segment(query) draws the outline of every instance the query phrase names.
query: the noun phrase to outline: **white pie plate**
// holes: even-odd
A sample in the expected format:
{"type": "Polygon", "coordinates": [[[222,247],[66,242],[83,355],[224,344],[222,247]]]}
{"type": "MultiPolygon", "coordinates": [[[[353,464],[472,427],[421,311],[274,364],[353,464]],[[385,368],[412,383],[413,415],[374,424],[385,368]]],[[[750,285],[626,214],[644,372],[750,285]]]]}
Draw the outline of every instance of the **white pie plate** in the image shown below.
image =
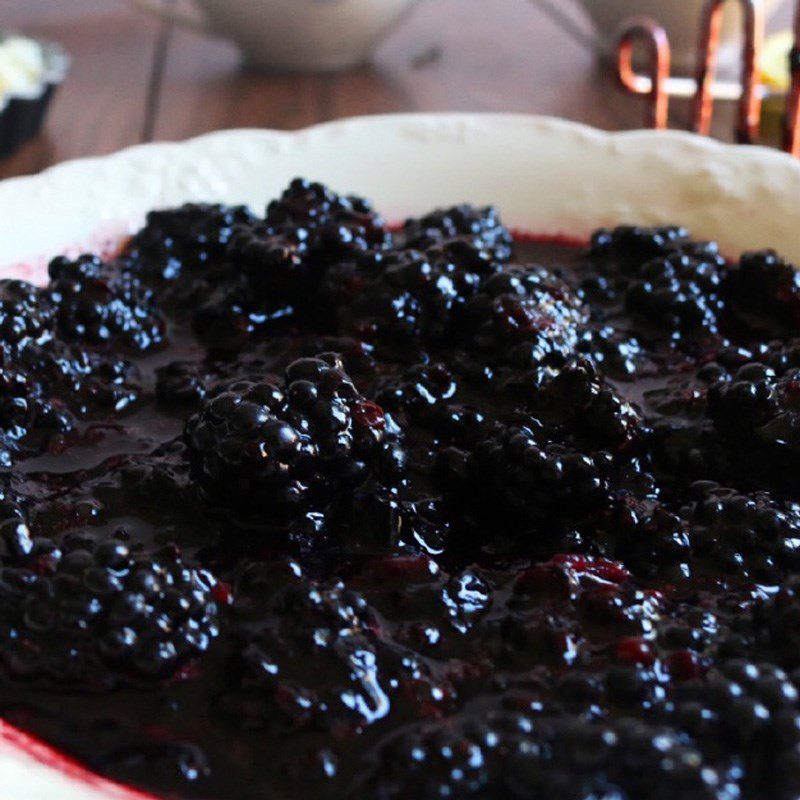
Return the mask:
{"type": "MultiPolygon", "coordinates": [[[[48,258],[58,253],[111,246],[143,220],[146,210],[192,200],[247,203],[259,209],[298,174],[325,182],[338,191],[364,194],[391,220],[459,201],[497,205],[508,225],[535,234],[584,238],[597,226],[628,222],[643,224],[684,224],[697,236],[717,239],[726,253],[771,246],[800,263],[800,163],[773,150],[727,146],[679,132],[605,133],[561,120],[515,115],[448,114],[387,116],[346,120],[291,133],[260,130],[245,130],[216,133],[184,143],[142,145],[111,156],[63,164],[34,177],[0,182],[0,274],[42,280],[48,258]]],[[[143,796],[92,778],[73,765],[54,765],[53,754],[0,724],[0,776],[3,800],[92,800],[143,796]]]]}

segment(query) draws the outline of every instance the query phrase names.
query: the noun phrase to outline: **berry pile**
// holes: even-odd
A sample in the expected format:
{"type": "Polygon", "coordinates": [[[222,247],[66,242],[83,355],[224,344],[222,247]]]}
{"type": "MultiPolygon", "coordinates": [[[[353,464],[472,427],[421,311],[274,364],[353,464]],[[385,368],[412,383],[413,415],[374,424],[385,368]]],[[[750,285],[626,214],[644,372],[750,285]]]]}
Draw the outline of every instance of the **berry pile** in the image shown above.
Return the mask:
{"type": "Polygon", "coordinates": [[[800,284],[796,268],[771,251],[747,253],[734,263],[680,227],[624,227],[596,232],[588,248],[516,241],[493,207],[451,206],[390,228],[367,201],[299,178],[262,211],[200,203],[155,212],[115,257],[60,257],[51,262],[47,286],[0,280],[0,716],[110,777],[164,797],[244,800],[312,794],[322,800],[485,800],[544,797],[572,800],[796,800],[800,791],[800,284]]]}

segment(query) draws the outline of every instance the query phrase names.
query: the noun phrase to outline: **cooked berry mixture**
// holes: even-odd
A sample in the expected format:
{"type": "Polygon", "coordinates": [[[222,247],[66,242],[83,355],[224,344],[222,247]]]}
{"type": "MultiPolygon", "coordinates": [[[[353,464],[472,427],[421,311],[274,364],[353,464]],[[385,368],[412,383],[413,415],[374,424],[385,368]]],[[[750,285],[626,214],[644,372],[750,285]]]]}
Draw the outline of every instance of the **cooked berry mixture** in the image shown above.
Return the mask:
{"type": "Polygon", "coordinates": [[[536,800],[792,800],[800,796],[800,273],[773,252],[750,252],[733,262],[680,228],[623,227],[596,232],[588,248],[515,241],[492,208],[454,207],[433,212],[392,231],[366,201],[298,179],[259,216],[246,209],[201,204],[154,212],[116,258],[55,258],[47,287],[0,281],[0,716],[110,778],[165,797],[237,800],[536,800]]]}

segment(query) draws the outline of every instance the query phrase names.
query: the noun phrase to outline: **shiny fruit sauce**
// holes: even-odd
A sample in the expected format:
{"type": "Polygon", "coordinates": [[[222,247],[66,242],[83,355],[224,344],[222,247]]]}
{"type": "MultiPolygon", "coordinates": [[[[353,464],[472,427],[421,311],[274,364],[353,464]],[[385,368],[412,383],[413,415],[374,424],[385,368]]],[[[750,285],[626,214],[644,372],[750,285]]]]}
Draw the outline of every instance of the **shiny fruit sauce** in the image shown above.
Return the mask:
{"type": "Polygon", "coordinates": [[[389,229],[367,202],[297,179],[260,217],[246,209],[197,204],[153,213],[116,258],[55,258],[47,287],[0,281],[0,717],[113,780],[170,798],[369,800],[637,800],[789,800],[800,796],[800,285],[795,269],[772,251],[749,252],[732,261],[679,227],[600,229],[587,247],[512,237],[493,209],[457,205],[389,229]]]}

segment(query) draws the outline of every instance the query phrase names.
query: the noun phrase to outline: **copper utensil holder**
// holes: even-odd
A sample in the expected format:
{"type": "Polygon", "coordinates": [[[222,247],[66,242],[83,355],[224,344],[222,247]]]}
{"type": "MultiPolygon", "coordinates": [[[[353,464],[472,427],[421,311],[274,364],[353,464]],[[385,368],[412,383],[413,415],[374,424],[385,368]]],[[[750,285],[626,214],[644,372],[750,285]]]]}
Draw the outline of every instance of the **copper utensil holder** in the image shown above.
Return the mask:
{"type": "MultiPolygon", "coordinates": [[[[668,127],[670,98],[676,96],[690,97],[692,101],[692,130],[703,135],[710,133],[714,102],[718,99],[735,100],[738,104],[736,138],[739,143],[755,143],[759,136],[763,99],[767,91],[761,80],[760,61],[764,38],[764,10],[760,0],[735,0],[743,7],[744,33],[740,82],[716,81],[720,28],[726,0],[708,0],[704,9],[697,70],[694,78],[676,78],[671,76],[670,47],[667,32],[656,21],[645,18],[632,18],[618,40],[617,66],[620,82],[629,92],[648,96],[648,123],[651,128],[664,129],[668,127]],[[634,69],[632,59],[634,49],[639,42],[645,47],[647,58],[647,73],[642,75],[634,69]]],[[[783,148],[796,157],[800,157],[800,1],[795,18],[795,43],[790,56],[791,83],[784,120],[783,148]]]]}

